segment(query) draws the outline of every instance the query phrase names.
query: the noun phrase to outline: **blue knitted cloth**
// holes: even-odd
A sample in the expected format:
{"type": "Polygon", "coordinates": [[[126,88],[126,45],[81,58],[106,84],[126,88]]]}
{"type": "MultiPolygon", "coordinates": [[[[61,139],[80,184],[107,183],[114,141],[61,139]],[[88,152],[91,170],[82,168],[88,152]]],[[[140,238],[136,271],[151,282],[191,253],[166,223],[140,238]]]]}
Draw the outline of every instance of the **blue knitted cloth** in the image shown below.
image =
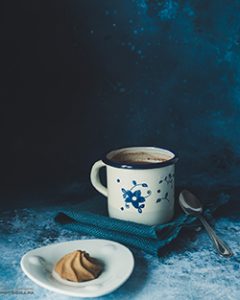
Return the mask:
{"type": "MultiPolygon", "coordinates": [[[[107,214],[107,199],[100,197],[94,197],[80,203],[79,207],[59,212],[55,218],[55,221],[62,225],[64,228],[75,231],[85,235],[90,235],[99,238],[113,240],[124,244],[131,247],[139,248],[149,253],[154,255],[158,254],[160,249],[161,249],[173,241],[184,227],[191,228],[196,228],[199,224],[195,217],[184,215],[177,206],[176,215],[172,221],[161,225],[150,226],[127,221],[120,220],[113,218],[109,218],[107,214]]],[[[225,204],[227,199],[224,198],[224,195],[220,195],[219,199],[205,210],[206,217],[211,218],[213,213],[221,204],[225,204]]]]}

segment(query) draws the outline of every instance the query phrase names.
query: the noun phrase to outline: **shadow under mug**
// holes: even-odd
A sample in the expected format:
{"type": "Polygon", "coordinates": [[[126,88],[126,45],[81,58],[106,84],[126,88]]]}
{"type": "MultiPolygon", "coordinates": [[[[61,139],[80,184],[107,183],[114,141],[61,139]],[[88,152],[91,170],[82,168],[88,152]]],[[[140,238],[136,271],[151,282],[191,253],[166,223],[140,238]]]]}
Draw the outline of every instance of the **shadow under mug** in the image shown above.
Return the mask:
{"type": "Polygon", "coordinates": [[[111,151],[103,159],[96,162],[92,167],[90,177],[92,185],[102,194],[108,198],[108,212],[110,217],[149,225],[154,225],[168,222],[174,216],[175,163],[179,160],[174,153],[165,149],[154,147],[130,147],[111,151]],[[99,175],[99,169],[106,166],[107,188],[101,183],[99,175]],[[121,156],[126,158],[118,160],[121,156]]]}

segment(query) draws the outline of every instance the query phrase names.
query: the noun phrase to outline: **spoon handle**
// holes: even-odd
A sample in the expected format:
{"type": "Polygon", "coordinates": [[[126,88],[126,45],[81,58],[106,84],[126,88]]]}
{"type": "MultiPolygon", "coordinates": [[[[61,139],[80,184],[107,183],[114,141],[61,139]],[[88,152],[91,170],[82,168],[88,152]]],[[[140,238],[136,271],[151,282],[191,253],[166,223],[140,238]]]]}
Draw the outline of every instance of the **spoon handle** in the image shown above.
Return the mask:
{"type": "Polygon", "coordinates": [[[215,232],[206,220],[202,215],[200,215],[198,216],[201,222],[205,228],[215,247],[219,254],[225,257],[229,257],[233,255],[233,253],[229,246],[219,238],[215,232]]]}

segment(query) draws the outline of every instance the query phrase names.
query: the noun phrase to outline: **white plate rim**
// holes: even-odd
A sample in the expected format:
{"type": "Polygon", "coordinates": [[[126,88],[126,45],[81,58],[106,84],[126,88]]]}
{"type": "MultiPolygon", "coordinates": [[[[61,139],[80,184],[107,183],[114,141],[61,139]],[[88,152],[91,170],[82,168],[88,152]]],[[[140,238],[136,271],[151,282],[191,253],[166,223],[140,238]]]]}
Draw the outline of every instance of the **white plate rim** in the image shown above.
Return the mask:
{"type": "Polygon", "coordinates": [[[131,275],[133,271],[134,267],[134,257],[131,251],[126,246],[114,241],[103,239],[85,239],[81,240],[77,240],[61,242],[55,243],[30,250],[22,256],[20,263],[21,268],[27,277],[39,286],[43,288],[47,289],[56,293],[74,297],[82,297],[86,298],[99,297],[110,293],[117,289],[125,283],[131,275]],[[129,256],[129,260],[128,265],[129,269],[128,273],[126,273],[125,277],[120,280],[116,284],[109,288],[105,291],[101,292],[101,289],[94,294],[94,292],[85,293],[81,293],[81,291],[76,291],[74,287],[72,292],[70,289],[69,291],[55,287],[50,284],[48,285],[35,278],[25,267],[25,261],[29,256],[34,255],[35,250],[43,250],[52,246],[60,247],[61,245],[74,243],[78,242],[82,243],[89,242],[94,243],[95,241],[105,243],[112,244],[123,249],[127,252],[129,256]]]}

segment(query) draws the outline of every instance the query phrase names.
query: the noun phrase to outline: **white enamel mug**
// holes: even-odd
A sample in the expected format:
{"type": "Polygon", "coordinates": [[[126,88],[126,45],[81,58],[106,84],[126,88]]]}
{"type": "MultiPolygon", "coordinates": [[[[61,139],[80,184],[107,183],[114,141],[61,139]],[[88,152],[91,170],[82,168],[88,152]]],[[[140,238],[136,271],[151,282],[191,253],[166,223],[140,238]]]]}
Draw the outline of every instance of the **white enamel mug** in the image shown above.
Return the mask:
{"type": "Polygon", "coordinates": [[[102,159],[98,161],[92,166],[90,178],[93,185],[99,192],[108,198],[108,212],[110,217],[150,225],[162,224],[168,222],[173,217],[174,211],[174,191],[175,163],[179,160],[174,153],[165,149],[154,147],[132,147],[115,150],[110,152],[102,159]],[[99,175],[99,169],[106,166],[107,188],[101,183],[99,175]],[[116,160],[115,157],[131,157],[131,160],[116,160]],[[145,159],[144,163],[139,162],[143,156],[145,159]],[[160,157],[163,161],[151,158],[160,157]],[[135,161],[132,159],[135,154],[135,161]],[[136,155],[142,157],[136,158],[136,155]]]}

